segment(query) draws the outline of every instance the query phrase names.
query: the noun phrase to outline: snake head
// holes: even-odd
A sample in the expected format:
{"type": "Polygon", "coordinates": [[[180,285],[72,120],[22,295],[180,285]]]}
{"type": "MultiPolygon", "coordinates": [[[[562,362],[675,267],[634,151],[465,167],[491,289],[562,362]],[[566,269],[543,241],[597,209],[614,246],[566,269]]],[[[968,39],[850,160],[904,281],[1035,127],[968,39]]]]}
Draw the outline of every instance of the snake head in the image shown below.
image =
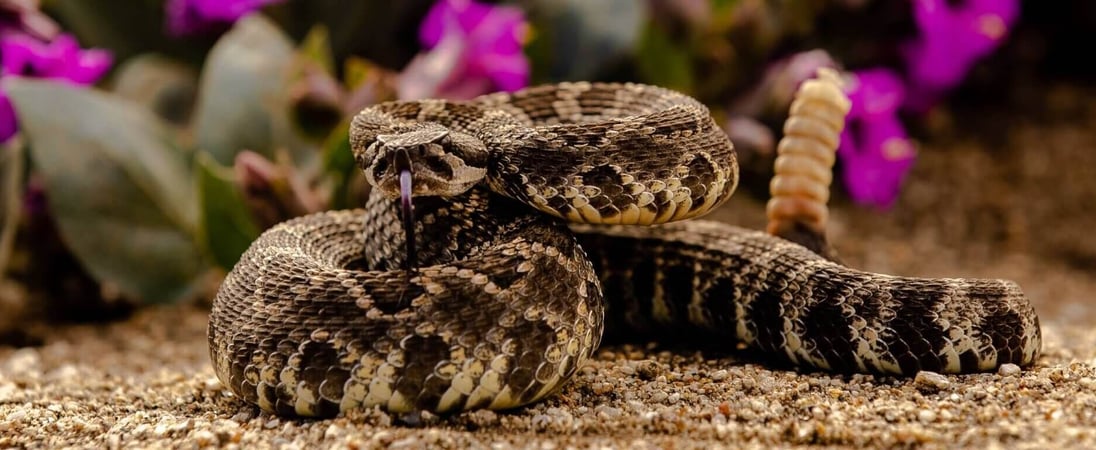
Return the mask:
{"type": "Polygon", "coordinates": [[[393,199],[399,198],[401,192],[400,173],[407,171],[411,173],[411,195],[416,196],[455,196],[463,193],[486,177],[487,149],[480,140],[470,135],[454,131],[435,123],[417,123],[401,127],[394,133],[377,135],[357,161],[364,171],[368,182],[387,197],[393,199]]]}

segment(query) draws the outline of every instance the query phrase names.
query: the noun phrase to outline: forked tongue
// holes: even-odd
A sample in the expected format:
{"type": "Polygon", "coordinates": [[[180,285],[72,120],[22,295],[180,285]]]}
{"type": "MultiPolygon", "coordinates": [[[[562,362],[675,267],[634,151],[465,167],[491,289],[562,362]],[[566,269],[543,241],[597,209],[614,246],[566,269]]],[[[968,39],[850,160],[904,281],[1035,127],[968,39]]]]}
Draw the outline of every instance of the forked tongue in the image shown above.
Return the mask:
{"type": "Polygon", "coordinates": [[[404,262],[404,269],[409,271],[416,266],[416,256],[413,203],[412,200],[412,170],[409,156],[406,151],[398,151],[395,156],[395,167],[399,172],[400,193],[401,207],[401,214],[405,233],[406,251],[406,256],[404,262]]]}

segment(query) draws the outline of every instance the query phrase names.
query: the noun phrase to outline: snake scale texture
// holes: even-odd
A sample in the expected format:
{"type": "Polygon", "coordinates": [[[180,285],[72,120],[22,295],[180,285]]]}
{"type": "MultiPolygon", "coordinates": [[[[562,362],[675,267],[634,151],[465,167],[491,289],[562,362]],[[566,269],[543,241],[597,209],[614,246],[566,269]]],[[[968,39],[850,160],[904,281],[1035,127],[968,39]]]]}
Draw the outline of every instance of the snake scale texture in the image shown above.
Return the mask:
{"type": "Polygon", "coordinates": [[[428,100],[379,104],[362,111],[352,123],[351,146],[374,191],[362,209],[320,213],[289,220],[262,233],[227,276],[214,301],[209,324],[209,347],[217,376],[239,397],[268,411],[291,416],[330,416],[356,408],[447,413],[480,408],[506,409],[534,402],[558,390],[596,349],[605,330],[649,337],[668,332],[723,339],[730,350],[740,342],[776,358],[810,369],[909,375],[923,369],[953,373],[991,370],[1005,363],[1031,365],[1041,349],[1038,319],[1017,284],[1000,280],[906,278],[862,272],[829,261],[801,246],[767,234],[694,218],[725,202],[737,184],[737,168],[731,144],[702,104],[687,96],[661,88],[635,84],[562,83],[463,101],[428,100]],[[410,270],[400,269],[409,261],[400,205],[401,173],[413,173],[415,264],[410,270]]]}

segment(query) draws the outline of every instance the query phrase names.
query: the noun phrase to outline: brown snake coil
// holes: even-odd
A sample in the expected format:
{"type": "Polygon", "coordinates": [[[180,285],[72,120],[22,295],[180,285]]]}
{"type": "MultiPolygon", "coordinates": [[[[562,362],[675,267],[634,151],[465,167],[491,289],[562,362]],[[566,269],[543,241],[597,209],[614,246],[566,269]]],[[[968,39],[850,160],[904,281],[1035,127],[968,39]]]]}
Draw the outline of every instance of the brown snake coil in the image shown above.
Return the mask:
{"type": "Polygon", "coordinates": [[[909,375],[919,370],[962,372],[989,370],[1003,363],[1031,364],[1041,348],[1037,316],[1015,283],[997,280],[903,278],[860,272],[828,261],[798,245],[768,235],[699,219],[652,227],[584,225],[571,232],[560,218],[587,223],[658,223],[698,216],[723,203],[736,186],[737,170],[731,146],[704,106],[684,95],[655,87],[632,84],[562,83],[460,102],[432,100],[381,104],[366,109],[353,120],[351,144],[374,189],[364,209],[307,215],[275,226],[258,238],[228,275],[214,301],[208,334],[216,375],[238,396],[266,410],[286,415],[330,416],[349,409],[378,407],[393,412],[424,410],[444,413],[479,408],[510,408],[536,401],[557,390],[597,348],[605,326],[619,334],[667,330],[722,339],[733,349],[738,340],[777,358],[810,368],[909,375]],[[400,209],[394,200],[401,154],[414,172],[416,234],[421,242],[417,267],[405,272],[400,209]]]}

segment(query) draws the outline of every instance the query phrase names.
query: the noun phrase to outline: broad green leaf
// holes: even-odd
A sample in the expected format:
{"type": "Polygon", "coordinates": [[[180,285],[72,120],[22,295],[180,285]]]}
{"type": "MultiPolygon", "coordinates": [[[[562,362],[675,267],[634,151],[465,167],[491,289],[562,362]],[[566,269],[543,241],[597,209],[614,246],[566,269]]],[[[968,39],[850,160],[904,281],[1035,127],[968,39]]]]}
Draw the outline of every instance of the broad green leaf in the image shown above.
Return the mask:
{"type": "Polygon", "coordinates": [[[292,43],[276,26],[261,15],[255,14],[241,19],[218,42],[211,51],[204,67],[199,86],[200,90],[193,121],[198,148],[210,153],[217,162],[224,165],[231,164],[239,150],[251,150],[272,158],[278,148],[289,148],[295,163],[302,163],[312,158],[314,152],[306,150],[290,124],[287,94],[291,66],[294,55],[292,43]]]}
{"type": "Polygon", "coordinates": [[[604,76],[630,57],[640,39],[643,24],[648,22],[648,8],[636,7],[635,0],[607,0],[599,1],[577,0],[536,0],[528,2],[533,9],[529,16],[535,35],[526,49],[532,63],[536,82],[549,81],[590,79],[604,76]]]}
{"type": "Polygon", "coordinates": [[[330,204],[330,209],[342,209],[351,207],[349,199],[350,183],[353,178],[353,172],[358,168],[349,144],[349,133],[350,119],[346,119],[332,132],[325,141],[323,147],[323,167],[325,173],[332,181],[330,204]]]}
{"type": "Polygon", "coordinates": [[[181,127],[186,126],[193,110],[194,101],[197,91],[197,73],[192,67],[158,54],[146,53],[128,59],[118,66],[112,80],[112,94],[137,103],[151,110],[167,122],[181,127]]]}
{"type": "Polygon", "coordinates": [[[365,59],[356,56],[348,57],[344,64],[343,78],[345,88],[349,91],[355,89],[360,85],[368,80],[369,75],[371,71],[379,70],[376,65],[365,59]]]}
{"type": "Polygon", "coordinates": [[[329,35],[328,29],[320,23],[312,27],[300,45],[299,52],[301,57],[308,61],[311,61],[319,65],[328,75],[335,75],[335,63],[330,46],[329,35]]]}
{"type": "Polygon", "coordinates": [[[204,152],[198,154],[195,168],[201,213],[201,240],[218,265],[229,270],[258,235],[261,231],[250,215],[248,208],[243,197],[234,181],[235,176],[231,168],[219,165],[213,158],[204,152]]]}
{"type": "Polygon", "coordinates": [[[636,52],[638,67],[641,75],[646,82],[688,93],[692,91],[693,76],[691,62],[688,49],[674,42],[659,28],[653,24],[647,26],[639,47],[636,52]]]}
{"type": "Polygon", "coordinates": [[[16,109],[23,134],[29,141],[33,165],[42,176],[49,198],[49,210],[56,219],[64,241],[88,272],[99,281],[116,285],[122,292],[142,301],[159,302],[176,300],[190,293],[194,281],[205,271],[207,264],[195,238],[198,213],[187,155],[175,147],[171,130],[146,109],[96,91],[45,81],[9,79],[3,84],[16,109]]]}

